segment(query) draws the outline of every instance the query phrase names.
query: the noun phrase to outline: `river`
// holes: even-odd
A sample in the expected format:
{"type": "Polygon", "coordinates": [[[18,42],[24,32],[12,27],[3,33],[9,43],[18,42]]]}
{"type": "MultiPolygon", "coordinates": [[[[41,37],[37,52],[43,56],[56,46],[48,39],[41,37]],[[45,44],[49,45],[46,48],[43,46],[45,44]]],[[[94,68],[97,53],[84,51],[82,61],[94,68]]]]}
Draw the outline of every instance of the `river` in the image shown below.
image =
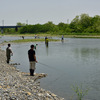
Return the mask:
{"type": "MultiPolygon", "coordinates": [[[[14,54],[11,59],[11,63],[20,63],[20,65],[16,66],[19,69],[24,72],[29,72],[29,64],[28,57],[27,53],[30,48],[30,45],[33,44],[38,44],[38,45],[35,51],[36,51],[37,60],[38,62],[36,65],[36,73],[47,73],[48,75],[47,77],[40,80],[40,84],[42,88],[49,90],[62,97],[63,97],[68,100],[73,100],[74,97],[76,97],[76,95],[73,96],[75,93],[72,89],[71,87],[76,84],[79,86],[81,83],[83,87],[83,89],[89,88],[88,94],[84,97],[85,99],[86,100],[99,100],[100,98],[100,55],[100,39],[89,39],[71,38],[65,38],[63,44],[61,41],[57,42],[49,42],[49,43],[48,47],[46,47],[44,42],[37,42],[31,43],[33,42],[28,43],[12,44],[12,50],[14,54]]],[[[4,51],[7,46],[5,45],[1,48],[4,49],[4,51]]],[[[12,39],[20,38],[18,37],[16,37],[12,39]]],[[[7,41],[7,37],[5,37],[6,39],[7,41]]],[[[12,40],[11,39],[9,36],[10,40],[12,40]]],[[[1,40],[3,39],[1,38],[0,38],[1,40]]]]}

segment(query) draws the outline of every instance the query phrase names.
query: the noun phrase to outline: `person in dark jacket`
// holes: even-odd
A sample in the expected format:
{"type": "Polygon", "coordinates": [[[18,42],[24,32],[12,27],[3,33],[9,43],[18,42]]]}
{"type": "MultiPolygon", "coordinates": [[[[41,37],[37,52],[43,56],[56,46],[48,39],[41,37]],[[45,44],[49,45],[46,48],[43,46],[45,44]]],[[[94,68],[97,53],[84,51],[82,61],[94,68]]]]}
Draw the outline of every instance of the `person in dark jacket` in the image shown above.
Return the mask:
{"type": "Polygon", "coordinates": [[[34,72],[36,68],[35,67],[35,66],[37,62],[35,53],[34,49],[34,45],[29,46],[31,47],[29,51],[28,49],[28,56],[30,64],[30,76],[34,76],[34,72]]]}
{"type": "Polygon", "coordinates": [[[6,51],[7,63],[9,63],[11,56],[12,53],[13,55],[11,48],[11,44],[8,44],[8,48],[7,46],[6,51]]]}

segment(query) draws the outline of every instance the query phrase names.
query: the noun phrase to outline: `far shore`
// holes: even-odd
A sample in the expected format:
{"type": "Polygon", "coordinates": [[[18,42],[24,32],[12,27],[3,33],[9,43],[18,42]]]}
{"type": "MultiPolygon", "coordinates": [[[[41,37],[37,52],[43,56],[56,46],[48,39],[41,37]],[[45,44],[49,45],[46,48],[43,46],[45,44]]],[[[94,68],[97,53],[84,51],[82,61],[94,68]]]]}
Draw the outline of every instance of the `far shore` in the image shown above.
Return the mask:
{"type": "Polygon", "coordinates": [[[0,36],[5,36],[14,37],[18,36],[19,37],[24,36],[25,37],[29,36],[30,37],[34,37],[36,35],[36,36],[45,37],[45,36],[50,37],[61,37],[62,35],[65,37],[63,38],[100,38],[100,35],[64,35],[63,34],[61,35],[51,34],[0,34],[0,36]]]}

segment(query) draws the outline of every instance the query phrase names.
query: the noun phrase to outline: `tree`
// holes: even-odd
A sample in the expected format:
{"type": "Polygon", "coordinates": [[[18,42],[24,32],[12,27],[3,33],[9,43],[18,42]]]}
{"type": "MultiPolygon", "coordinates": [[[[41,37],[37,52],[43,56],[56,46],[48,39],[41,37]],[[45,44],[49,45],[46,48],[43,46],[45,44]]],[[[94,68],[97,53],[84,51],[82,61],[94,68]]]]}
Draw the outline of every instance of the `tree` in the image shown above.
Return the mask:
{"type": "Polygon", "coordinates": [[[93,17],[92,20],[92,27],[95,33],[96,33],[100,32],[100,16],[98,15],[97,15],[93,17]]]}
{"type": "Polygon", "coordinates": [[[82,29],[79,22],[80,21],[79,17],[80,19],[80,16],[76,16],[71,22],[69,26],[72,30],[72,32],[79,32],[79,29],[81,32],[82,29]]]}
{"type": "Polygon", "coordinates": [[[17,22],[16,26],[25,26],[25,23],[17,22]]]}
{"type": "Polygon", "coordinates": [[[59,30],[57,26],[54,24],[52,23],[54,22],[49,21],[49,22],[44,24],[44,26],[46,30],[46,31],[53,32],[58,31],[59,30]]]}
{"type": "Polygon", "coordinates": [[[91,22],[92,18],[88,16],[90,15],[87,14],[81,14],[80,17],[80,21],[79,22],[83,29],[85,29],[91,26],[93,24],[91,22]]]}

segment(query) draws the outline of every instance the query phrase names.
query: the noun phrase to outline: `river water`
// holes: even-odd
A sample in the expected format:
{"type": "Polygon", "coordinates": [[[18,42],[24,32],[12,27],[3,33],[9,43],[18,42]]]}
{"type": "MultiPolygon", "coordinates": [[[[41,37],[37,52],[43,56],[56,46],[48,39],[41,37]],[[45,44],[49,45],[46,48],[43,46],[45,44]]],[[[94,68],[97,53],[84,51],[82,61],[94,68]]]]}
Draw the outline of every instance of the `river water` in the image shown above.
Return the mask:
{"type": "MultiPolygon", "coordinates": [[[[44,42],[37,42],[31,43],[33,42],[28,43],[12,44],[12,50],[14,54],[11,59],[11,63],[20,63],[20,65],[16,67],[24,72],[29,72],[29,64],[28,57],[27,53],[30,48],[30,45],[33,44],[38,44],[38,45],[35,51],[36,51],[37,60],[38,62],[36,65],[36,73],[45,73],[49,75],[47,77],[40,80],[40,83],[41,87],[54,93],[60,96],[65,98],[65,100],[76,100],[73,98],[76,98],[75,92],[73,91],[71,87],[76,84],[79,86],[81,83],[84,89],[85,89],[89,88],[88,95],[84,96],[85,100],[99,100],[100,98],[100,39],[83,39],[77,38],[79,39],[73,38],[66,38],[63,43],[61,42],[49,42],[49,43],[48,47],[46,47],[44,42]]],[[[6,50],[4,49],[8,46],[4,45],[6,46],[2,46],[2,49],[6,50]]],[[[10,40],[12,39],[9,36],[10,40]]],[[[17,37],[14,39],[18,38],[20,37],[17,37]]],[[[1,40],[3,39],[1,38],[0,38],[1,40]]],[[[7,36],[6,39],[7,41],[7,36]]]]}

